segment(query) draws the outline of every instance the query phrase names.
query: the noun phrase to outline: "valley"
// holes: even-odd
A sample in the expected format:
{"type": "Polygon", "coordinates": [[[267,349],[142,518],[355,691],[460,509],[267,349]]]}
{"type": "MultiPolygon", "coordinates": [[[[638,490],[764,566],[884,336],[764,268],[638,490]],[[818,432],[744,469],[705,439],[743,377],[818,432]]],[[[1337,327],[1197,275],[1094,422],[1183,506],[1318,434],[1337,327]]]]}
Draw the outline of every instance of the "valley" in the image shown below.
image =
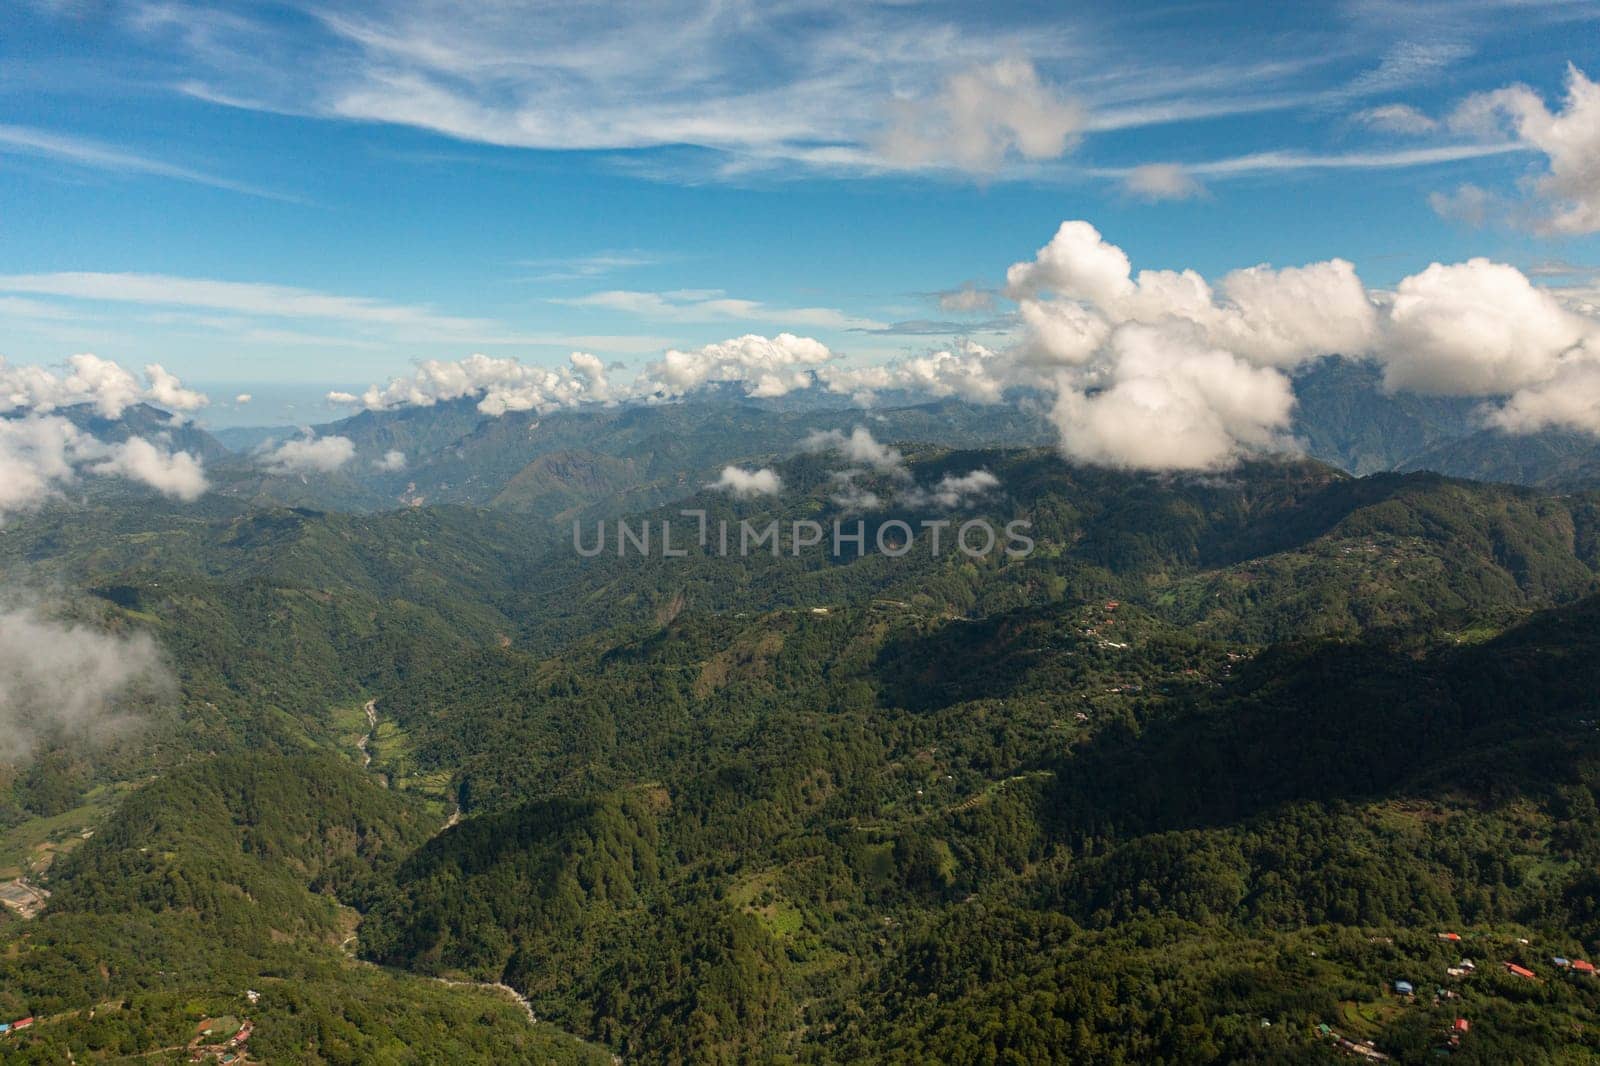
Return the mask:
{"type": "MultiPolygon", "coordinates": [[[[998,524],[1026,518],[1039,547],[1031,556],[773,554],[581,557],[529,516],[439,505],[368,514],[218,503],[211,513],[133,518],[114,500],[40,513],[7,528],[2,565],[20,575],[42,557],[98,626],[155,633],[169,656],[177,688],[151,694],[136,728],[91,752],[62,746],[12,786],[11,842],[109,786],[119,794],[40,876],[52,894],[37,914],[4,919],[0,1008],[51,1018],[30,1038],[36,1059],[177,1041],[196,1002],[215,1014],[232,1006],[210,988],[254,988],[252,1056],[303,1039],[312,988],[326,1061],[482,1012],[453,1036],[471,1059],[505,1053],[535,1061],[978,1061],[1009,1045],[1030,1061],[1336,1058],[1368,1039],[1398,1061],[1426,1055],[1460,1014],[1473,1028],[1454,1050],[1476,1062],[1571,1031],[1600,1006],[1600,986],[1551,970],[1547,956],[1583,958],[1600,925],[1587,887],[1600,740],[1593,648],[1600,639],[1600,493],[1557,494],[1415,474],[1356,477],[1309,460],[1254,463],[1225,481],[1123,475],[1070,466],[1048,451],[906,445],[916,482],[981,467],[1005,488],[966,512],[998,524]],[[1436,935],[1468,937],[1474,976],[1445,975],[1468,952],[1436,935]],[[1536,973],[1537,1007],[1503,964],[1536,973]],[[1404,978],[1430,994],[1399,1003],[1388,986],[1404,978]]],[[[703,491],[630,518],[637,525],[703,506],[713,520],[784,522],[830,514],[828,466],[802,453],[778,466],[791,494],[743,503],[703,491]]]]}

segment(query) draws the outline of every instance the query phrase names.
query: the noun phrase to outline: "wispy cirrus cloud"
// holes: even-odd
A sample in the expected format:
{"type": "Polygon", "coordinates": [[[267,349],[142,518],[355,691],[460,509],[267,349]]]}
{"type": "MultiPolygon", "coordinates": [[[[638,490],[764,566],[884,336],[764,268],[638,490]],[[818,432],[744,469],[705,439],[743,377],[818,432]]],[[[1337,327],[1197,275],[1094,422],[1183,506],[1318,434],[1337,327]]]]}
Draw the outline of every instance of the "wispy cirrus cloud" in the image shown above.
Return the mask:
{"type": "MultiPolygon", "coordinates": [[[[253,319],[313,321],[336,324],[362,335],[433,343],[560,346],[634,352],[658,351],[666,342],[658,337],[571,335],[523,332],[491,319],[452,315],[424,305],[402,304],[369,297],[332,294],[286,285],[140,273],[58,272],[54,273],[0,275],[0,292],[82,303],[132,304],[157,309],[228,313],[253,319]]],[[[338,340],[298,331],[246,330],[241,323],[200,316],[187,321],[268,343],[332,344],[338,340]]]]}
{"type": "Polygon", "coordinates": [[[606,251],[565,258],[537,258],[521,260],[517,265],[539,271],[530,280],[541,282],[556,282],[590,280],[629,270],[662,264],[666,257],[642,251],[606,251]]]}
{"type": "MultiPolygon", "coordinates": [[[[1314,170],[1371,170],[1422,167],[1500,155],[1530,151],[1528,146],[1517,141],[1496,140],[1399,149],[1375,149],[1324,153],[1292,150],[1271,150],[1196,162],[1163,164],[1156,187],[1180,189],[1182,180],[1237,178],[1314,170]]],[[[1092,176],[1117,179],[1128,186],[1143,180],[1150,185],[1151,165],[1087,168],[1083,172],[1092,176]]]]}
{"type": "Polygon", "coordinates": [[[659,322],[693,322],[740,321],[763,322],[810,328],[859,329],[883,329],[886,323],[825,307],[775,307],[760,301],[728,297],[720,290],[681,290],[661,292],[625,290],[609,290],[572,298],[558,298],[551,301],[569,306],[600,309],[633,315],[659,322]]]}
{"type": "Polygon", "coordinates": [[[1325,107],[1432,78],[1472,49],[1462,40],[1406,39],[1380,52],[1369,42],[1319,40],[1317,49],[1274,48],[1270,58],[1240,61],[1240,50],[1182,34],[1182,62],[1173,60],[1175,37],[1156,20],[1111,20],[1098,14],[1003,5],[933,8],[897,3],[840,5],[814,0],[760,8],[679,0],[647,5],[600,2],[572,7],[511,3],[451,7],[411,0],[318,9],[308,20],[269,20],[180,0],[142,4],[138,32],[184,58],[181,91],[230,106],[424,129],[466,142],[535,149],[623,151],[676,147],[708,150],[713,155],[682,164],[703,179],[803,168],[864,175],[906,170],[1001,176],[1067,155],[1082,135],[1294,108],[1325,107]],[[1363,55],[1369,64],[1341,83],[1321,67],[1363,55]]]}
{"type": "Polygon", "coordinates": [[[107,172],[165,178],[221,189],[254,197],[293,203],[304,203],[299,198],[150,157],[94,140],[27,126],[0,125],[0,154],[19,154],[43,158],[107,172]]]}

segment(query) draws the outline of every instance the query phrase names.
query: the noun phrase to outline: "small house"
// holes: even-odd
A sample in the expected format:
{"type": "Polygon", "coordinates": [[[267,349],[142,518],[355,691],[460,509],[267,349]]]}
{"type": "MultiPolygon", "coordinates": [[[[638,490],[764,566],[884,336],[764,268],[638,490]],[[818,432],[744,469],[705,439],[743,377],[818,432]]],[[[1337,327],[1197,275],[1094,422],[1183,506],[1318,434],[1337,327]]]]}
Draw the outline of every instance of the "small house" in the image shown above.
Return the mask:
{"type": "Polygon", "coordinates": [[[1570,961],[1566,958],[1557,956],[1551,959],[1552,964],[1559,968],[1566,968],[1571,965],[1570,961]]]}
{"type": "Polygon", "coordinates": [[[1589,974],[1594,974],[1597,968],[1591,963],[1584,960],[1572,960],[1571,967],[1574,971],[1589,974]]]}
{"type": "Polygon", "coordinates": [[[1439,939],[1451,942],[1459,942],[1462,938],[1458,933],[1452,932],[1442,932],[1437,935],[1439,939]]]}
{"type": "Polygon", "coordinates": [[[1508,971],[1514,975],[1528,979],[1534,978],[1535,974],[1530,970],[1514,963],[1507,962],[1505,965],[1508,971]]]}
{"type": "Polygon", "coordinates": [[[1394,982],[1394,989],[1397,994],[1404,995],[1410,995],[1414,994],[1414,986],[1410,982],[1403,980],[1398,980],[1394,982]]]}
{"type": "Polygon", "coordinates": [[[1464,1018],[1456,1018],[1452,1027],[1453,1031],[1460,1034],[1464,1034],[1470,1031],[1470,1024],[1468,1020],[1464,1018]]]}

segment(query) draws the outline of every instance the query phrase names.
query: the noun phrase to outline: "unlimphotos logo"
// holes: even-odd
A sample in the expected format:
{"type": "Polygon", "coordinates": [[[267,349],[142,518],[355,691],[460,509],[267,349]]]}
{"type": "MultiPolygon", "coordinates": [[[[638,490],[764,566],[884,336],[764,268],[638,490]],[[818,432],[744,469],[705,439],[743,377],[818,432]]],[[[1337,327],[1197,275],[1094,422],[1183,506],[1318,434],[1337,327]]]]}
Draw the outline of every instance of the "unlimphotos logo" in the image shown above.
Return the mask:
{"type": "Polygon", "coordinates": [[[609,552],[620,558],[631,556],[682,559],[691,555],[741,558],[759,554],[800,556],[811,550],[825,551],[837,558],[877,553],[894,559],[910,554],[919,544],[934,557],[954,551],[976,560],[1000,552],[1012,559],[1026,558],[1034,549],[1031,520],[1015,519],[998,529],[984,517],[959,521],[947,518],[923,519],[914,523],[901,519],[887,519],[869,530],[864,519],[849,523],[836,518],[829,528],[814,520],[794,520],[786,523],[773,519],[762,524],[743,519],[732,525],[727,519],[711,520],[705,510],[683,510],[678,516],[691,520],[674,525],[672,519],[595,521],[592,536],[586,536],[581,520],[573,522],[573,548],[580,557],[593,558],[609,552]]]}

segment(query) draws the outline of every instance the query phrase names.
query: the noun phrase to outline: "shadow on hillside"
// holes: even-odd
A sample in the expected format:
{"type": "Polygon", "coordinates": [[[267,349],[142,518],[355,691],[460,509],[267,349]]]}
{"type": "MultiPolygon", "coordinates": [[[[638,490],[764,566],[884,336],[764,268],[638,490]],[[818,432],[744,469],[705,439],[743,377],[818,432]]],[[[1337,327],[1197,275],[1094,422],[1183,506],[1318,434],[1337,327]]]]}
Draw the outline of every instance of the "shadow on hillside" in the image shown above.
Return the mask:
{"type": "Polygon", "coordinates": [[[1130,834],[1225,824],[1249,818],[1286,802],[1364,800],[1394,795],[1455,795],[1489,805],[1575,781],[1600,753],[1600,597],[1543,613],[1484,644],[1425,648],[1383,642],[1286,644],[1262,654],[1202,708],[1153,722],[1142,734],[1112,727],[1060,763],[1050,805],[1056,831],[1068,840],[1109,833],[1130,834]]]}

